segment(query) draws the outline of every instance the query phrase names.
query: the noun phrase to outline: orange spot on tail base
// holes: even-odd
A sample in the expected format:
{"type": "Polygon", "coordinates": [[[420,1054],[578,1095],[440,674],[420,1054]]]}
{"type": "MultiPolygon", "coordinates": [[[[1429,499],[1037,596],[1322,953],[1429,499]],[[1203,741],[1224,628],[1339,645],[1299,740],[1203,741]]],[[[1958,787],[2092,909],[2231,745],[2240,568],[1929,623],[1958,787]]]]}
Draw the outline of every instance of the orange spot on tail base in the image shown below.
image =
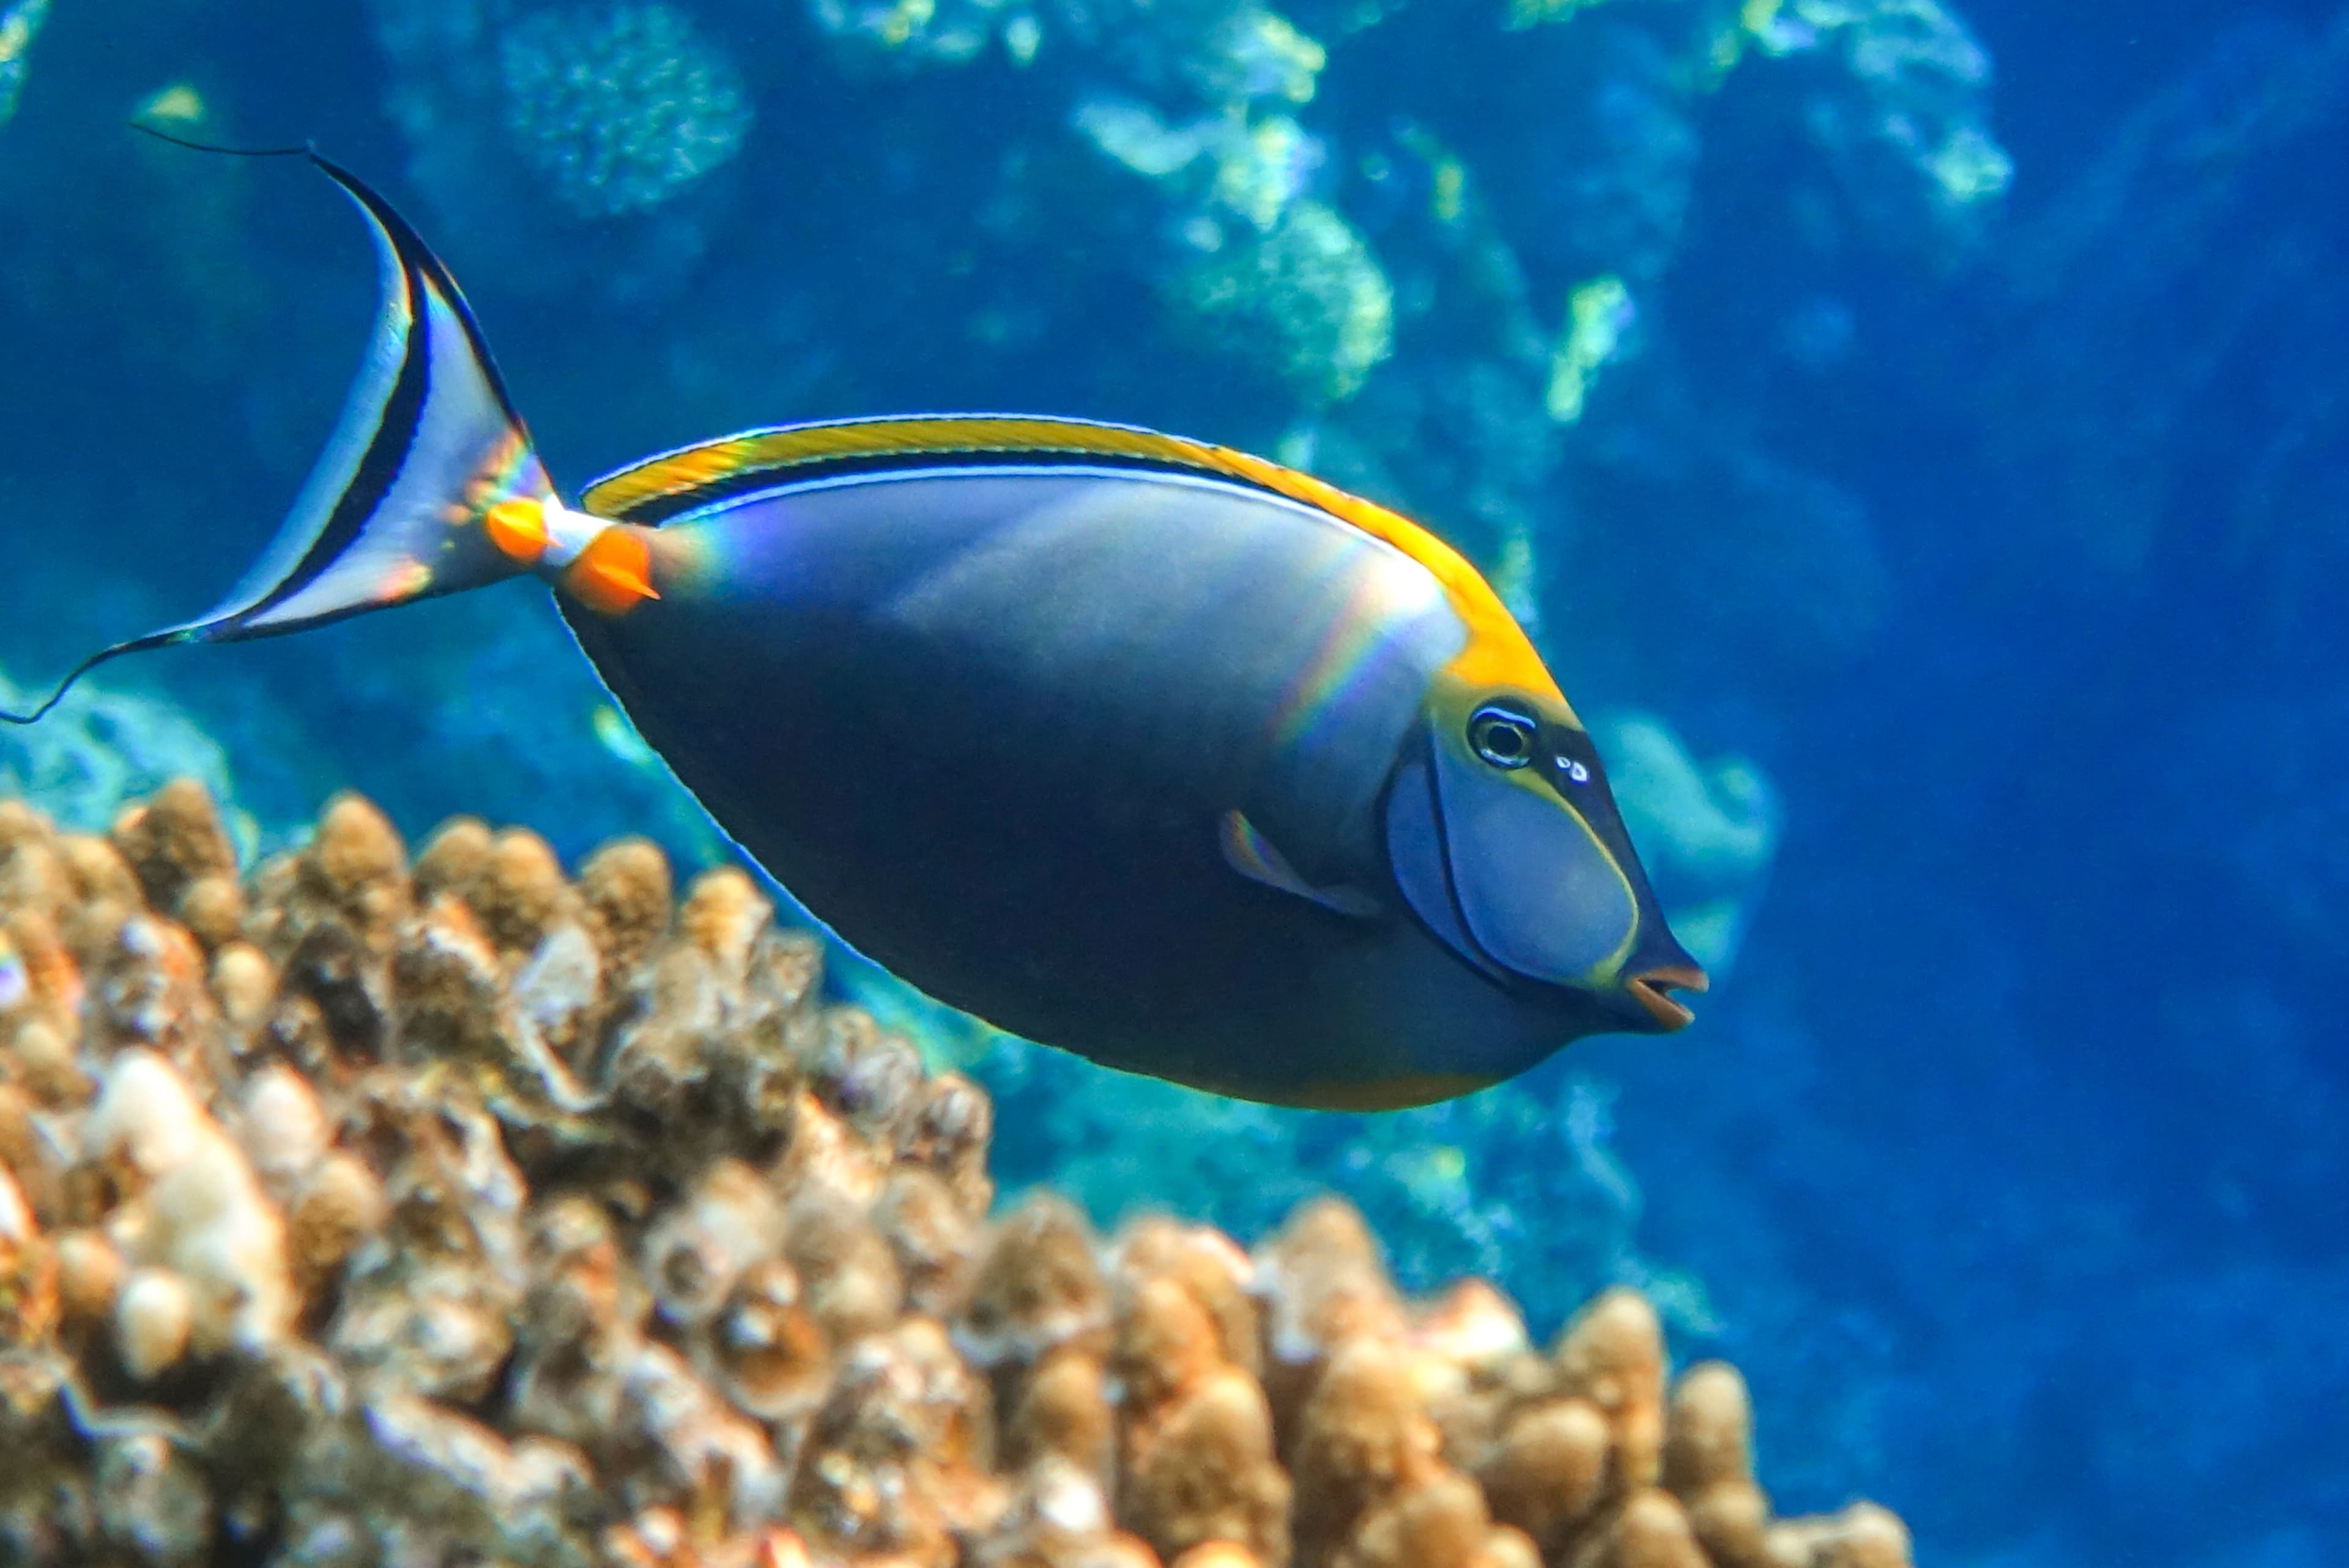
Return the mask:
{"type": "Polygon", "coordinates": [[[483,515],[483,524],[493,545],[507,557],[523,566],[534,565],[549,546],[549,536],[543,503],[532,497],[512,497],[492,505],[483,515]]]}
{"type": "Polygon", "coordinates": [[[620,616],[645,600],[660,597],[651,582],[651,551],[640,531],[629,524],[613,524],[597,533],[563,573],[562,589],[588,608],[608,616],[620,616]]]}

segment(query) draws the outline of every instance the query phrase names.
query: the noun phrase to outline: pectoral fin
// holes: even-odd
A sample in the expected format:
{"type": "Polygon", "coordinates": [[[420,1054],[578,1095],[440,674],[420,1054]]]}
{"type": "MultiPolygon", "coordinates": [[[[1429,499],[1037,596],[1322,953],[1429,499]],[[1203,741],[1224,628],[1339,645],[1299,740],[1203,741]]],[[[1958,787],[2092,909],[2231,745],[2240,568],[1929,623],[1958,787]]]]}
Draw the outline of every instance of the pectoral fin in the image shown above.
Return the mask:
{"type": "Polygon", "coordinates": [[[1248,821],[1240,811],[1226,811],[1219,822],[1219,841],[1226,862],[1242,877],[1353,919],[1369,919],[1381,912],[1380,902],[1357,888],[1342,884],[1317,888],[1294,870],[1285,856],[1248,821]]]}

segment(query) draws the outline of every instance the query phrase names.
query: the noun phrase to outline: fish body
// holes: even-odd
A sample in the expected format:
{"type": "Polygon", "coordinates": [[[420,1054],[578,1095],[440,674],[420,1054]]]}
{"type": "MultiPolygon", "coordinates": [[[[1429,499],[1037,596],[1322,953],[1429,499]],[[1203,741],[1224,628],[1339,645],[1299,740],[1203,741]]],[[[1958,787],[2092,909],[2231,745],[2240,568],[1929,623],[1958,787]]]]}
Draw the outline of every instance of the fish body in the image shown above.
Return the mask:
{"type": "Polygon", "coordinates": [[[1689,1014],[1668,992],[1703,980],[1664,926],[1583,730],[1523,633],[1474,568],[1413,522],[1302,474],[1229,449],[1128,427],[1022,416],[909,416],[754,431],[649,459],[590,485],[576,510],[554,494],[448,273],[380,196],[320,160],[370,219],[388,282],[383,324],[341,427],[270,556],[214,615],[105,651],[266,634],[533,571],[549,581],[578,643],[638,730],[740,846],[849,944],[928,993],[1009,1030],[1122,1067],[1255,1100],[1371,1108],[1435,1100],[1506,1078],[1588,1032],[1678,1028],[1689,1014]]]}
{"type": "Polygon", "coordinates": [[[1103,1063],[1263,1098],[1331,1104],[1362,1082],[1424,1089],[1505,1076],[1550,1050],[1570,1021],[1545,999],[1498,988],[1434,943],[1403,908],[1384,871],[1380,789],[1417,722],[1423,692],[1464,635],[1425,573],[1400,553],[1292,500],[1214,480],[1070,466],[917,469],[756,493],[667,524],[651,541],[659,597],[618,618],[567,611],[581,645],[647,739],[750,854],[855,948],[936,997],[1024,1036],[1072,1042],[1103,1063]],[[1364,890],[1381,908],[1350,916],[1234,872],[1218,826],[1235,810],[1285,850],[1312,884],[1364,890]],[[1340,660],[1344,684],[1319,690],[1313,672],[1340,660]],[[1461,1021],[1457,1033],[1413,1026],[1431,1015],[1461,1021]]]}

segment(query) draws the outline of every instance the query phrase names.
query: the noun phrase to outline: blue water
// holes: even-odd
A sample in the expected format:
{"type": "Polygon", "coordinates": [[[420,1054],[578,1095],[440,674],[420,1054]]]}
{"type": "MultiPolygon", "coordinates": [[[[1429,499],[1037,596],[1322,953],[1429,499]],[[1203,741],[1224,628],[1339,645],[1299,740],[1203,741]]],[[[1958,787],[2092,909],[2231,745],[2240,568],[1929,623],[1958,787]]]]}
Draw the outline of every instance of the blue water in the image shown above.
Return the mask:
{"type": "MultiPolygon", "coordinates": [[[[1102,1212],[1170,1203],[1251,1231],[1317,1185],[1354,1195],[1414,1283],[1495,1272],[1545,1330],[1599,1282],[1631,1277],[1668,1300],[1679,1354],[1729,1354],[1754,1383],[1764,1480],[1788,1512],[1869,1493],[1905,1513],[1930,1563],[2313,1566],[2349,1555],[2349,1043],[2337,1018],[2349,910],[2349,9],[2218,5],[1534,3],[1432,0],[1256,11],[1226,4],[933,8],[692,0],[688,34],[621,30],[572,99],[514,98],[530,51],[598,34],[628,7],[595,0],[544,25],[525,3],[55,0],[0,136],[0,671],[30,685],[90,646],[202,609],[261,547],[330,421],[373,306],[367,255],[348,213],[295,165],[202,160],[119,129],[154,94],[191,133],[254,144],[314,139],[409,208],[466,286],[560,482],[734,426],[903,408],[1019,407],[1154,424],[1280,454],[1414,511],[1500,576],[1585,712],[1664,722],[1702,769],[1749,768],[1763,851],[1682,858],[1683,900],[1728,899],[1744,940],[1696,1028],[1671,1040],[1595,1040],[1491,1096],[1400,1119],[1298,1116],[1159,1091],[905,1012],[997,1088],[1007,1178],[1069,1186],[1102,1212]]],[[[412,834],[457,809],[535,824],[571,854],[618,830],[652,830],[688,860],[719,852],[691,808],[595,714],[602,699],[542,601],[515,587],[271,645],[174,653],[104,673],[114,705],[49,742],[0,740],[1,774],[92,818],[169,771],[212,771],[266,845],[346,784],[380,798],[412,834]]]]}

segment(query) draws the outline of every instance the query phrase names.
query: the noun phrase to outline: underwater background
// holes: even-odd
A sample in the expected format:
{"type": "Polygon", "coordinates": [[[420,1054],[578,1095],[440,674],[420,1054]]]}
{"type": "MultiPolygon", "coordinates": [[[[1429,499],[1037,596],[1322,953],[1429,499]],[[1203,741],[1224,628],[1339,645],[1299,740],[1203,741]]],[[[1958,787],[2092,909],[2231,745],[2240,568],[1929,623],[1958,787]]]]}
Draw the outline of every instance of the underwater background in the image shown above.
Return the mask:
{"type": "MultiPolygon", "coordinates": [[[[1454,1105],[1376,1118],[1268,1111],[1117,1075],[944,1016],[843,960],[837,982],[996,1096],[998,1179],[1067,1191],[1101,1220],[1166,1207],[1256,1239],[1308,1193],[1334,1188],[1363,1208],[1413,1289],[1475,1272],[1503,1280],[1541,1334],[1606,1282],[1639,1284],[1662,1307],[1675,1356],[1729,1355],[1754,1383],[1773,1491],[1790,1512],[1870,1494],[1907,1518],[1928,1563],[2322,1564],[2349,1551],[2349,1064],[2335,992],[2349,911],[2349,11],[2332,5],[1898,0],[11,0],[0,16],[0,674],[36,690],[96,645],[203,610],[258,553],[332,421],[375,301],[363,239],[330,190],[286,165],[202,158],[125,132],[126,118],[240,145],[312,140],[401,202],[462,280],[559,484],[729,428],[879,410],[1005,407],[1152,424],[1272,454],[1426,519],[1494,576],[1599,733],[1659,889],[1717,981],[1684,1035],[1588,1041],[1514,1084],[1454,1105]]],[[[537,826],[569,857],[619,832],[648,832],[689,867],[724,848],[610,708],[542,595],[517,587],[293,639],[110,666],[42,728],[0,735],[0,788],[84,829],[177,774],[206,780],[253,855],[288,843],[334,788],[362,788],[413,838],[460,809],[537,826]]]]}

